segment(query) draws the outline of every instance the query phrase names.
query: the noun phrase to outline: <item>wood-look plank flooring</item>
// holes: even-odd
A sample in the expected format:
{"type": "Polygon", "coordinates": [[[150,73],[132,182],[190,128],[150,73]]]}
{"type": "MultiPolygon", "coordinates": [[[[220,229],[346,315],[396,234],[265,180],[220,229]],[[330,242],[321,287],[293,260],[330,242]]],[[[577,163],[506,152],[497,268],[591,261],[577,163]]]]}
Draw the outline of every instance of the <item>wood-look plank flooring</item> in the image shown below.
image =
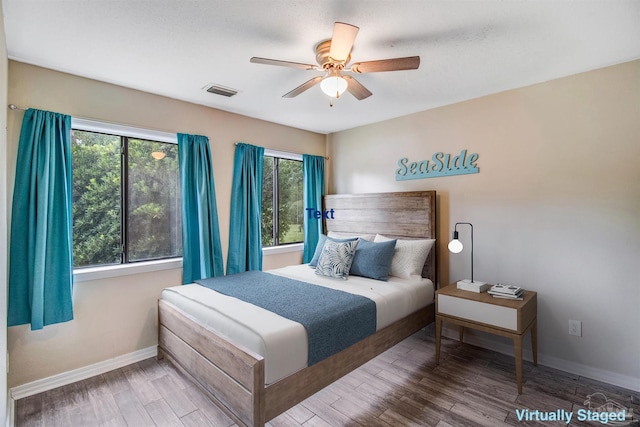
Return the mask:
{"type": "MultiPolygon", "coordinates": [[[[566,426],[565,422],[520,421],[515,410],[556,411],[560,409],[575,413],[583,407],[588,394],[599,392],[640,414],[640,393],[541,366],[536,367],[524,361],[523,395],[518,395],[516,391],[514,358],[449,339],[443,339],[441,365],[435,366],[435,345],[433,337],[421,331],[268,423],[271,427],[377,426],[381,427],[400,426],[566,426]]],[[[230,427],[234,423],[168,362],[148,359],[141,362],[82,381],[18,400],[16,404],[16,426],[217,426],[230,427]]],[[[577,422],[575,414],[570,426],[603,426],[597,422],[577,422]]]]}

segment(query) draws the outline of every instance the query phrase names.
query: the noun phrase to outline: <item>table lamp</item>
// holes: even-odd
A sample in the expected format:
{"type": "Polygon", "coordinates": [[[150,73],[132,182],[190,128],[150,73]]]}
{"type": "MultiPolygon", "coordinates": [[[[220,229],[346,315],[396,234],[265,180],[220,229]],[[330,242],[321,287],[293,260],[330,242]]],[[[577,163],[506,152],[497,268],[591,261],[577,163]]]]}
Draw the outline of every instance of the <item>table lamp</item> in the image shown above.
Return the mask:
{"type": "Polygon", "coordinates": [[[490,287],[487,283],[474,281],[473,252],[473,226],[471,223],[461,222],[457,222],[454,227],[453,238],[448,245],[449,251],[453,253],[460,253],[463,249],[463,245],[460,241],[457,229],[457,225],[469,225],[471,228],[471,280],[466,279],[457,282],[458,289],[470,290],[476,292],[483,292],[490,287]]]}

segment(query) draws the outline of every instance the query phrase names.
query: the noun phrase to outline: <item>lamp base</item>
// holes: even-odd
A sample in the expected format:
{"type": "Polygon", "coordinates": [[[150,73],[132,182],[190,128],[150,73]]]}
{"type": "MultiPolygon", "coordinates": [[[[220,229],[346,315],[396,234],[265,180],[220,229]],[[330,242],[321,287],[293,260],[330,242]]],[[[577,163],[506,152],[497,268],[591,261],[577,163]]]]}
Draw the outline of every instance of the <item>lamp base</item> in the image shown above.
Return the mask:
{"type": "Polygon", "coordinates": [[[471,280],[466,279],[457,282],[457,289],[459,289],[479,293],[487,291],[491,286],[491,285],[485,282],[481,282],[477,281],[471,282],[471,280]]]}

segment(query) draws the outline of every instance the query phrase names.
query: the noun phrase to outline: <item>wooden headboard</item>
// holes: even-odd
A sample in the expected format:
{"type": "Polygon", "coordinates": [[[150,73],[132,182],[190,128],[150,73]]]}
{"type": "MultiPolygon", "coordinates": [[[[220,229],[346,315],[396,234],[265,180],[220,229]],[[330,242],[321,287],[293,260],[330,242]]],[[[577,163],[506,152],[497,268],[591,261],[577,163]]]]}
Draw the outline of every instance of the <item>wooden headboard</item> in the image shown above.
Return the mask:
{"type": "MultiPolygon", "coordinates": [[[[330,195],[324,196],[324,209],[328,211],[334,209],[333,219],[324,219],[324,227],[325,231],[345,232],[357,234],[381,234],[391,238],[414,239],[436,239],[436,191],[414,191],[411,192],[373,193],[330,195]]],[[[437,288],[436,249],[435,244],[426,260],[422,276],[431,279],[437,288]]]]}

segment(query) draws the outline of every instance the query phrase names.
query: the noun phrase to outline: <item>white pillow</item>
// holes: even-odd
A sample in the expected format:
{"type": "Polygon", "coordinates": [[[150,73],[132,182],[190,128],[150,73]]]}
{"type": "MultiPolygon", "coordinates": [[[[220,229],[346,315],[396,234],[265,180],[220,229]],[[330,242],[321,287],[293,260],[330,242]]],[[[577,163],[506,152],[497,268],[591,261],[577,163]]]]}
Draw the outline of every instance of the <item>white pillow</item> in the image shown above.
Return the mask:
{"type": "MultiPolygon", "coordinates": [[[[423,268],[427,257],[435,242],[435,239],[426,239],[404,240],[397,239],[394,253],[391,264],[389,275],[404,278],[421,277],[423,268]]],[[[378,234],[375,237],[374,242],[380,242],[394,240],[378,234]]]]}
{"type": "Polygon", "coordinates": [[[341,239],[350,238],[359,238],[372,242],[374,241],[375,234],[358,234],[345,232],[341,232],[329,231],[327,235],[328,237],[341,239]]]}

